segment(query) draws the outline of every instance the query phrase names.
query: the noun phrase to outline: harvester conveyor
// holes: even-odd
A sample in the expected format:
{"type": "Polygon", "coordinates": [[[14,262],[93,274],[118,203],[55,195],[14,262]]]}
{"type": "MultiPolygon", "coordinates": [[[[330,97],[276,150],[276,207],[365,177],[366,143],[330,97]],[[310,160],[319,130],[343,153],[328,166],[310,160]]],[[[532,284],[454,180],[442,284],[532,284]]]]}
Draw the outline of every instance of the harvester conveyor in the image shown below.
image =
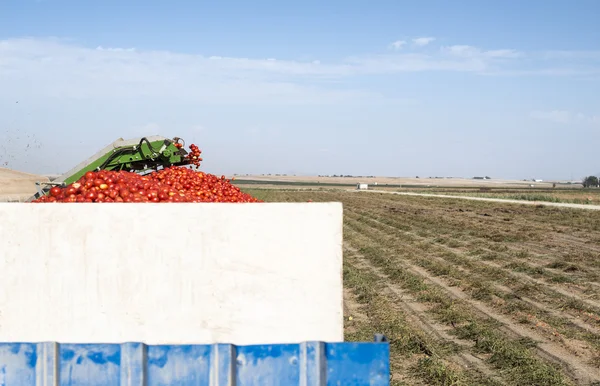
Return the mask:
{"type": "Polygon", "coordinates": [[[118,171],[123,170],[141,173],[151,170],[157,170],[162,167],[190,165],[191,161],[186,157],[188,153],[184,148],[185,143],[179,136],[171,139],[156,135],[127,140],[120,138],[76,166],[51,182],[47,183],[38,183],[38,192],[28,200],[30,202],[48,193],[52,186],[65,186],[77,181],[89,171],[110,170],[118,171]]]}

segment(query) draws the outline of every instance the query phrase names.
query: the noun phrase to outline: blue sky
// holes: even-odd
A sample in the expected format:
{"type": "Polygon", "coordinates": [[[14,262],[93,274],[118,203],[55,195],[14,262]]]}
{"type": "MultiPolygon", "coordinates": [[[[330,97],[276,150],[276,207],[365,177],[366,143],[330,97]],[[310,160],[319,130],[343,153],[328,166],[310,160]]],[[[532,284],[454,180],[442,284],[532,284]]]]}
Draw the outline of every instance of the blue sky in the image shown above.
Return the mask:
{"type": "Polygon", "coordinates": [[[0,0],[0,162],[12,168],[39,173],[63,172],[117,138],[150,135],[179,136],[198,144],[205,153],[204,170],[216,173],[370,174],[394,176],[459,176],[488,175],[500,178],[569,179],[600,172],[597,150],[600,138],[600,2],[590,0],[568,1],[331,1],[327,2],[237,1],[204,2],[182,1],[133,1],[0,0]]]}

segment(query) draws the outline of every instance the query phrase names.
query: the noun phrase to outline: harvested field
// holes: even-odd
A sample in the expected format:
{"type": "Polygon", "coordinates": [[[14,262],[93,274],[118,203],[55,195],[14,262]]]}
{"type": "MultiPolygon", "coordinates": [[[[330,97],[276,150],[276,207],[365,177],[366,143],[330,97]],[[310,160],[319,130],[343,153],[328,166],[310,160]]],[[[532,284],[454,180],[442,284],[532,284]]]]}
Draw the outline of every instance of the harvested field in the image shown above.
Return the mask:
{"type": "MultiPolygon", "coordinates": [[[[278,175],[245,175],[243,176],[235,176],[237,180],[247,183],[275,183],[279,185],[285,184],[294,185],[332,185],[336,184],[347,185],[355,185],[358,183],[366,183],[372,186],[387,186],[424,187],[472,187],[509,188],[526,188],[533,184],[538,188],[551,188],[554,183],[549,181],[535,182],[517,180],[495,179],[449,178],[419,178],[397,177],[374,176],[368,177],[348,177],[300,176],[278,175]]],[[[566,186],[564,182],[556,181],[559,186],[566,186]]]]}
{"type": "Polygon", "coordinates": [[[392,385],[581,385],[600,384],[600,212],[449,199],[335,191],[288,191],[269,189],[246,191],[267,201],[341,201],[344,205],[344,266],[346,340],[371,340],[374,333],[383,332],[391,340],[392,385]]]}
{"type": "Polygon", "coordinates": [[[504,188],[492,189],[486,189],[482,188],[476,189],[444,188],[431,188],[429,189],[392,189],[396,191],[430,194],[437,194],[474,197],[507,199],[512,200],[535,201],[562,203],[589,204],[596,205],[600,205],[600,189],[595,188],[585,189],[581,188],[577,189],[573,188],[569,189],[565,188],[549,189],[508,189],[504,188]]]}

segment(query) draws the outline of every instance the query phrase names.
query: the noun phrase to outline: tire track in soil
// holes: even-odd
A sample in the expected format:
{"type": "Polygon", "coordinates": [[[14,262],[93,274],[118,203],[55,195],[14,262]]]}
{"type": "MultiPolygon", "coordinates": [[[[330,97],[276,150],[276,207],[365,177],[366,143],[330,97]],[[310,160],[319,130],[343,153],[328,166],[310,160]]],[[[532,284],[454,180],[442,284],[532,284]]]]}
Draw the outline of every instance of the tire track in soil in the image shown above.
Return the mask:
{"type": "Polygon", "coordinates": [[[380,278],[388,293],[397,300],[396,304],[401,308],[407,321],[434,338],[439,341],[452,342],[468,352],[462,351],[450,357],[464,369],[473,370],[484,376],[495,380],[502,383],[492,369],[487,365],[483,359],[467,351],[472,351],[474,347],[473,343],[469,341],[456,338],[447,332],[451,329],[440,323],[432,322],[430,317],[427,316],[428,307],[423,304],[418,302],[409,292],[394,284],[389,277],[380,268],[373,265],[355,248],[348,243],[344,242],[344,247],[347,251],[352,252],[358,263],[355,265],[359,268],[367,270],[380,278]]]}

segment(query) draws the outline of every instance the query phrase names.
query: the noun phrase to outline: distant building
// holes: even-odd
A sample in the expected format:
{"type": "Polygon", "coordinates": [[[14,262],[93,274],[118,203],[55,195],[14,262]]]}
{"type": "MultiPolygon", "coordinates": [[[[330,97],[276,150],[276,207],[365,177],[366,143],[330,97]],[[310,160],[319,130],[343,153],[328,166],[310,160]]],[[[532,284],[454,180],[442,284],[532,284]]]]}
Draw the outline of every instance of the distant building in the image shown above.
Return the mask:
{"type": "Polygon", "coordinates": [[[364,183],[358,183],[357,186],[357,190],[367,190],[368,188],[368,184],[364,183]]]}

